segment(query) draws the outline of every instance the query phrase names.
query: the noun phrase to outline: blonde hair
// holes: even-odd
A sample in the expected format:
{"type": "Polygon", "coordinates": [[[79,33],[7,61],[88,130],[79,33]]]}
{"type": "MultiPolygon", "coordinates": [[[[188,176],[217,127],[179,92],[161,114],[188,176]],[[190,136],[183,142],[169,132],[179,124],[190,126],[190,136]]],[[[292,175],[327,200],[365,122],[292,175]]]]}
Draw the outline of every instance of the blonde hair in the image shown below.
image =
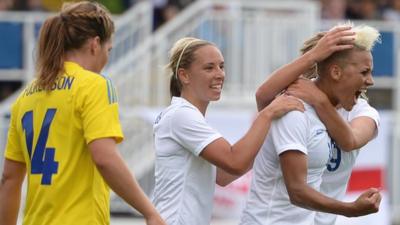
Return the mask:
{"type": "Polygon", "coordinates": [[[184,37],[175,42],[169,53],[170,57],[169,58],[169,63],[165,66],[171,71],[170,80],[170,92],[171,96],[175,96],[180,97],[182,88],[182,85],[180,81],[178,75],[178,71],[180,67],[185,69],[189,68],[192,63],[195,59],[194,56],[194,52],[201,47],[209,45],[216,45],[212,43],[201,39],[190,37],[184,37]]]}
{"type": "MultiPolygon", "coordinates": [[[[347,26],[351,26],[353,31],[355,32],[355,39],[354,43],[355,49],[363,50],[368,51],[372,51],[372,50],[376,43],[381,43],[380,34],[378,30],[372,27],[367,25],[363,25],[355,26],[352,22],[348,21],[348,22],[342,24],[338,24],[338,25],[332,28],[333,29],[337,27],[347,26]]],[[[325,64],[337,60],[341,58],[347,57],[347,55],[352,49],[348,50],[340,51],[334,53],[330,56],[324,60],[316,63],[305,72],[304,75],[307,78],[314,78],[318,76],[319,69],[323,68],[325,64]]],[[[302,55],[314,48],[318,42],[327,32],[320,32],[304,42],[303,46],[300,50],[302,55]]],[[[343,67],[346,65],[345,61],[339,64],[343,67]]]]}
{"type": "Polygon", "coordinates": [[[380,34],[378,30],[370,26],[363,24],[364,25],[354,26],[353,22],[348,21],[348,22],[335,26],[333,29],[337,27],[347,26],[351,26],[353,31],[356,33],[355,36],[355,41],[354,45],[358,48],[362,50],[371,51],[376,43],[381,43],[380,34]]]}

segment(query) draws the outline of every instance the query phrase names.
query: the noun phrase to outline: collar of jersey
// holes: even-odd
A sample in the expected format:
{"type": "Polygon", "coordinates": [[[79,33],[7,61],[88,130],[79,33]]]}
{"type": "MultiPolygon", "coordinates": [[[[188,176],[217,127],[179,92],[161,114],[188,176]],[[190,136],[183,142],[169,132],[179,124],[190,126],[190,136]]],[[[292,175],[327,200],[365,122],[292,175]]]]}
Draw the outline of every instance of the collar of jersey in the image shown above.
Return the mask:
{"type": "Polygon", "coordinates": [[[64,64],[64,68],[67,73],[71,71],[72,73],[72,71],[83,70],[83,68],[78,64],[74,62],[70,61],[65,61],[64,64]]]}

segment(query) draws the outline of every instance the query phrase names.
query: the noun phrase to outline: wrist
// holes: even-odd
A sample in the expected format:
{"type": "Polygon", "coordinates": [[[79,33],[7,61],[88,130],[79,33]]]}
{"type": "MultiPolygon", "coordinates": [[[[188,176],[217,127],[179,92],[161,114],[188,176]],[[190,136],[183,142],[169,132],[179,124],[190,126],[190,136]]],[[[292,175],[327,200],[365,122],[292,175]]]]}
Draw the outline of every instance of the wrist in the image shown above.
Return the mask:
{"type": "Polygon", "coordinates": [[[272,120],[274,116],[273,114],[275,114],[269,109],[271,108],[267,107],[259,113],[259,117],[263,120],[267,121],[271,121],[272,120]]]}
{"type": "Polygon", "coordinates": [[[160,218],[160,216],[156,210],[155,209],[149,212],[145,215],[142,215],[148,220],[156,219],[160,218]]]}
{"type": "Polygon", "coordinates": [[[355,202],[351,202],[349,203],[342,203],[344,204],[343,207],[343,211],[342,215],[346,216],[347,217],[353,217],[355,216],[355,212],[356,208],[355,202]]]}
{"type": "Polygon", "coordinates": [[[311,105],[316,108],[320,108],[325,109],[325,108],[331,106],[332,108],[332,105],[328,98],[324,93],[320,93],[320,96],[316,98],[316,100],[311,105]]]}
{"type": "Polygon", "coordinates": [[[306,52],[303,56],[304,59],[307,64],[308,67],[310,67],[317,63],[318,63],[318,59],[315,56],[312,51],[307,51],[309,52],[306,52]]]}

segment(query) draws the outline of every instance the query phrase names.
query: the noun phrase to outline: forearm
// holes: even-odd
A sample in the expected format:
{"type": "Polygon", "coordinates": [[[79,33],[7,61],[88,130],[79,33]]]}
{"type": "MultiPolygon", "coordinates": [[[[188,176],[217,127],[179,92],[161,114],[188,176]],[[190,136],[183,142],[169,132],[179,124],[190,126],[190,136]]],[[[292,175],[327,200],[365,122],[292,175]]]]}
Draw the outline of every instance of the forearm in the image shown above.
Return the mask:
{"type": "Polygon", "coordinates": [[[314,107],[319,117],[324,124],[327,128],[329,134],[341,148],[342,150],[346,151],[350,151],[355,149],[361,147],[356,138],[353,130],[349,123],[344,120],[338,113],[332,104],[328,101],[324,101],[314,105],[314,107]]]}
{"type": "Polygon", "coordinates": [[[17,221],[20,204],[21,192],[23,181],[25,177],[25,164],[23,163],[11,160],[5,159],[4,162],[4,167],[0,185],[0,219],[1,225],[15,225],[17,221]]]}
{"type": "Polygon", "coordinates": [[[299,78],[300,74],[301,75],[311,67],[315,64],[315,59],[309,54],[305,54],[286,65],[273,72],[269,77],[257,90],[256,95],[256,99],[258,111],[260,111],[268,105],[269,105],[276,95],[278,94],[288,86],[299,78]]]}
{"type": "Polygon", "coordinates": [[[0,220],[2,225],[15,225],[17,222],[18,214],[20,205],[21,191],[21,186],[18,186],[11,183],[13,182],[2,181],[0,188],[0,220]]]}
{"type": "Polygon", "coordinates": [[[306,184],[302,185],[297,185],[296,190],[288,190],[291,202],[293,204],[306,209],[323,212],[347,216],[351,216],[354,214],[353,207],[352,203],[348,203],[335,200],[324,195],[314,189],[310,187],[306,184]]]}
{"type": "Polygon", "coordinates": [[[249,170],[252,164],[254,159],[259,151],[263,143],[270,128],[271,123],[272,119],[272,114],[264,114],[258,116],[255,120],[246,134],[238,141],[232,146],[231,156],[232,164],[240,166],[240,173],[235,175],[242,175],[249,170]]]}
{"type": "Polygon", "coordinates": [[[118,152],[115,152],[115,154],[112,154],[107,157],[108,158],[107,162],[102,165],[98,165],[97,167],[104,179],[113,191],[123,199],[129,204],[141,213],[147,218],[157,214],[155,209],[150,201],[142,190],[137,182],[118,152]]]}

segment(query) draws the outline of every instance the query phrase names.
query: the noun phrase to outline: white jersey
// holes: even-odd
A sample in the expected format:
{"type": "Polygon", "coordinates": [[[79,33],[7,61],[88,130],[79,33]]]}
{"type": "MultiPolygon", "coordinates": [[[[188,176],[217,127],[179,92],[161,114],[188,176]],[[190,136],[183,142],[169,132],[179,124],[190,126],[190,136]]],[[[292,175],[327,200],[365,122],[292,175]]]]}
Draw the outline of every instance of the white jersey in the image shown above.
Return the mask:
{"type": "MultiPolygon", "coordinates": [[[[335,148],[333,148],[328,161],[326,170],[324,171],[320,188],[320,192],[327,196],[341,201],[344,198],[351,173],[353,167],[356,159],[359,153],[359,149],[348,152],[343,151],[335,144],[333,144],[335,148]]],[[[378,128],[379,126],[379,114],[374,108],[370,106],[366,100],[359,98],[357,103],[350,112],[345,110],[342,108],[337,111],[343,119],[349,122],[358,117],[365,116],[369,117],[375,121],[378,128]]],[[[315,225],[334,225],[337,217],[337,215],[333,214],[319,212],[316,214],[315,221],[315,225]]]]}
{"type": "Polygon", "coordinates": [[[216,167],[198,155],[209,144],[222,136],[208,125],[204,117],[198,109],[183,98],[173,97],[171,105],[162,112],[155,121],[154,129],[155,149],[156,153],[155,172],[155,187],[153,201],[157,209],[168,225],[201,225],[210,224],[216,177],[216,167]]]}
{"type": "Polygon", "coordinates": [[[272,122],[270,130],[264,143],[254,162],[253,171],[253,178],[249,194],[243,214],[241,218],[241,225],[265,225],[269,224],[280,225],[294,224],[299,225],[308,225],[314,223],[315,212],[291,204],[285,184],[280,165],[279,155],[288,150],[297,150],[302,152],[307,155],[308,164],[307,177],[307,184],[314,189],[319,190],[322,174],[325,169],[329,154],[330,139],[324,125],[319,119],[316,113],[312,107],[305,103],[306,112],[292,111],[281,118],[272,122]]]}

